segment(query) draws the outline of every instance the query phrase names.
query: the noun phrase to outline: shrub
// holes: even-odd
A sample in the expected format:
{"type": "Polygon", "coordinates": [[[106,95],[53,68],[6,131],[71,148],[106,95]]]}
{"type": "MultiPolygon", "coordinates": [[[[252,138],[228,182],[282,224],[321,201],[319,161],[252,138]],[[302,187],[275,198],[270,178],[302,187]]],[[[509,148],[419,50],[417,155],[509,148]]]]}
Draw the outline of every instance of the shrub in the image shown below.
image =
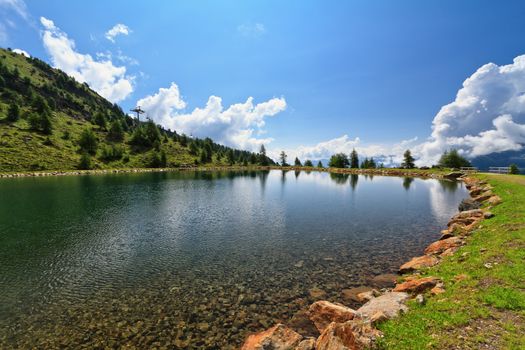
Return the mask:
{"type": "Polygon", "coordinates": [[[89,154],[87,153],[82,153],[78,166],[79,169],[84,170],[88,170],[92,168],[91,158],[89,154]]]}
{"type": "Polygon", "coordinates": [[[88,129],[84,129],[82,133],[78,142],[81,151],[92,155],[96,154],[96,153],[98,146],[98,141],[96,137],[96,136],[91,129],[87,128],[88,129]]]}

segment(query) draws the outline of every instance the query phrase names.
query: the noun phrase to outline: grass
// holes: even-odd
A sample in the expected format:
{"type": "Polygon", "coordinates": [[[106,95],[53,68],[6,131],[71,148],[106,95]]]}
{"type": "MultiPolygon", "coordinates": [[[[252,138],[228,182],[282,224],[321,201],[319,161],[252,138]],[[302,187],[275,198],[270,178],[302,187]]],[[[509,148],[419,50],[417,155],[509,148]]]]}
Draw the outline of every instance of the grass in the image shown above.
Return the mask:
{"type": "Polygon", "coordinates": [[[468,243],[453,256],[446,259],[439,265],[424,272],[424,275],[440,276],[445,284],[446,292],[440,295],[429,297],[424,305],[410,304],[410,312],[397,319],[388,321],[378,326],[386,335],[380,340],[379,348],[387,349],[525,349],[525,177],[518,175],[497,175],[479,174],[478,177],[488,182],[495,187],[493,191],[503,199],[503,203],[493,208],[494,218],[484,221],[468,239],[468,243]]]}

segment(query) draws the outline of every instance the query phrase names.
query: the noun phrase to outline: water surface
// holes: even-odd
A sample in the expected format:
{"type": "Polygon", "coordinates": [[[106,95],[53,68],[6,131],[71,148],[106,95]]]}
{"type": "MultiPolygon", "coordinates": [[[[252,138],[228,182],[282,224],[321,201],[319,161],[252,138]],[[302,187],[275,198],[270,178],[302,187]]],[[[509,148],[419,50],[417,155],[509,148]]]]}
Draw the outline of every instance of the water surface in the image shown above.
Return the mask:
{"type": "Polygon", "coordinates": [[[466,192],[459,182],[390,177],[377,177],[310,172],[180,172],[10,179],[0,179],[0,348],[71,348],[117,346],[220,349],[238,346],[247,334],[278,322],[295,323],[298,313],[318,297],[341,302],[341,289],[367,284],[374,275],[392,272],[412,256],[420,255],[426,245],[437,238],[466,192]]]}

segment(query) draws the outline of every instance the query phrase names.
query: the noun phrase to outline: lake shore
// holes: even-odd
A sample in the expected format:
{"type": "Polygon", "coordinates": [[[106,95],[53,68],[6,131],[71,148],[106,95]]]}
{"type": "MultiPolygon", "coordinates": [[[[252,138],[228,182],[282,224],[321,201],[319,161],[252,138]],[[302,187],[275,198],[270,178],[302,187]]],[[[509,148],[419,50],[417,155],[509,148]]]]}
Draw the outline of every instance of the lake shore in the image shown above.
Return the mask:
{"type": "Polygon", "coordinates": [[[115,174],[138,173],[166,172],[187,171],[259,171],[272,170],[295,171],[317,171],[344,174],[359,174],[375,176],[390,176],[411,177],[441,179],[451,172],[449,169],[411,169],[389,168],[365,169],[336,168],[298,167],[264,166],[213,166],[199,167],[156,168],[132,168],[110,169],[74,170],[25,171],[21,172],[8,172],[0,173],[0,178],[44,177],[55,176],[77,176],[94,175],[115,174]]]}
{"type": "Polygon", "coordinates": [[[521,289],[525,267],[522,250],[525,236],[525,223],[519,213],[523,210],[525,193],[525,178],[521,176],[480,174],[462,177],[471,197],[460,204],[460,212],[450,219],[439,240],[432,243],[424,250],[424,255],[412,258],[400,267],[399,276],[393,287],[378,291],[365,286],[353,289],[354,296],[364,304],[357,310],[324,300],[315,302],[308,310],[310,320],[314,323],[320,334],[318,338],[304,337],[293,329],[281,324],[248,337],[241,350],[257,349],[261,344],[275,344],[282,342],[294,349],[356,349],[371,348],[386,349],[445,348],[449,349],[478,348],[522,348],[525,344],[523,334],[525,330],[525,294],[521,289]]]}

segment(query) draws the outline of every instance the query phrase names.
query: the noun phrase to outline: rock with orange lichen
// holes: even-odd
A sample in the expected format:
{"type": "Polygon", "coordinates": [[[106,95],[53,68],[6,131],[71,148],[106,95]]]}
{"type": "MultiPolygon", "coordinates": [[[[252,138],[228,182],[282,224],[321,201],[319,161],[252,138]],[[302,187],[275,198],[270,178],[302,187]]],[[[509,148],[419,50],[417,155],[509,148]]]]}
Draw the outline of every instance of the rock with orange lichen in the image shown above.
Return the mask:
{"type": "Polygon", "coordinates": [[[250,335],[246,340],[241,349],[242,350],[264,350],[268,349],[279,350],[293,350],[298,346],[303,338],[302,336],[291,329],[286,327],[282,324],[278,324],[273,327],[261,332],[250,335]]]}
{"type": "Polygon", "coordinates": [[[425,250],[425,254],[439,254],[450,248],[459,247],[463,242],[462,238],[456,237],[451,237],[449,238],[437,241],[429,245],[425,250]]]}
{"type": "Polygon", "coordinates": [[[411,272],[417,270],[434,266],[439,262],[439,259],[433,256],[425,255],[424,256],[416,257],[412,259],[408,262],[402,265],[399,270],[400,273],[404,273],[411,272]]]}
{"type": "Polygon", "coordinates": [[[397,285],[393,290],[395,292],[403,292],[415,294],[422,293],[429,289],[433,288],[440,280],[436,277],[425,277],[423,278],[414,279],[402,283],[397,285]]]}
{"type": "Polygon", "coordinates": [[[328,301],[317,301],[310,306],[309,311],[310,318],[320,332],[323,332],[328,325],[333,322],[342,323],[353,319],[356,315],[356,311],[343,305],[339,304],[332,303],[328,301]]]}

